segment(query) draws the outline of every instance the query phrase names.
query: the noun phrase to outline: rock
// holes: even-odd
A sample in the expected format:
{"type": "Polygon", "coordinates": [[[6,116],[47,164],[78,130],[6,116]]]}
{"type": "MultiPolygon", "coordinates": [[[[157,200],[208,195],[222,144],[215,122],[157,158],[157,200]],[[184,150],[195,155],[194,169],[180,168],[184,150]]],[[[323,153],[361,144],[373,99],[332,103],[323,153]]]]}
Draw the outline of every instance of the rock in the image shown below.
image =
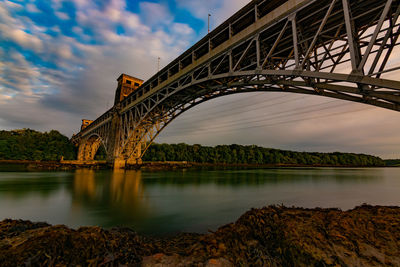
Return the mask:
{"type": "Polygon", "coordinates": [[[313,209],[289,208],[272,206],[248,211],[235,222],[224,226],[209,234],[180,234],[172,237],[154,238],[140,236],[130,229],[124,228],[103,229],[99,227],[83,227],[76,230],[60,225],[52,226],[45,223],[35,223],[19,220],[4,220],[0,222],[0,266],[43,265],[90,266],[104,265],[109,266],[205,266],[213,267],[224,266],[400,266],[400,207],[378,207],[364,205],[348,211],[341,211],[337,209],[313,209]]]}
{"type": "Polygon", "coordinates": [[[208,267],[233,267],[233,264],[229,261],[223,258],[218,258],[220,259],[212,259],[208,260],[208,261],[205,266],[208,267]]]}
{"type": "Polygon", "coordinates": [[[197,261],[194,257],[186,257],[175,254],[169,256],[162,253],[157,253],[157,254],[143,258],[142,265],[140,266],[145,267],[174,267],[195,266],[205,266],[201,263],[197,261]]]}

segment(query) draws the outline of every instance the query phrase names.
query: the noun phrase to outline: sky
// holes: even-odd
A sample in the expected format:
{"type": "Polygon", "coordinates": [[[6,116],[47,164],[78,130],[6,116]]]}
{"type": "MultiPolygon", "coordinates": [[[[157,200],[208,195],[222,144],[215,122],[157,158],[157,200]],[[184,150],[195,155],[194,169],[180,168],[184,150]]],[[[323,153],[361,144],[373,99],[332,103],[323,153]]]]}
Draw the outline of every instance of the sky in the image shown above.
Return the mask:
{"type": "MultiPolygon", "coordinates": [[[[161,67],[166,65],[207,34],[207,13],[211,14],[211,28],[214,28],[246,4],[249,0],[175,0],[153,1],[127,0],[0,0],[0,129],[11,129],[30,128],[42,131],[57,130],[68,136],[79,131],[81,119],[95,119],[112,106],[116,87],[116,79],[122,72],[146,80],[157,72],[157,57],[161,58],[161,67]]],[[[285,93],[249,93],[218,98],[199,105],[180,116],[161,133],[156,142],[214,145],[223,144],[253,144],[269,147],[301,151],[342,152],[368,153],[386,158],[400,158],[400,113],[371,106],[326,98],[285,93]]]]}

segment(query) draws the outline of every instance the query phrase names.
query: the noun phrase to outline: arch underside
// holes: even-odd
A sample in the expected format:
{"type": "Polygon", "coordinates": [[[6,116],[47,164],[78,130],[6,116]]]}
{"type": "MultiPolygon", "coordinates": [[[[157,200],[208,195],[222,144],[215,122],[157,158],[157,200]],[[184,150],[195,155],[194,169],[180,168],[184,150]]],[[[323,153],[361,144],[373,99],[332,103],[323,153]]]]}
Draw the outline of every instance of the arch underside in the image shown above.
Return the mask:
{"type": "Polygon", "coordinates": [[[400,7],[397,1],[318,1],[318,12],[312,13],[304,9],[290,15],[264,31],[259,32],[180,78],[173,84],[154,94],[121,115],[121,125],[122,129],[120,139],[122,157],[130,157],[131,152],[125,144],[135,148],[141,145],[142,155],[154,139],[171,121],[185,111],[198,104],[216,97],[236,93],[261,91],[288,92],[324,96],[372,105],[398,111],[400,110],[400,83],[394,80],[380,79],[383,74],[397,71],[386,67],[398,42],[399,30],[398,20],[400,12],[400,7]]]}
{"type": "MultiPolygon", "coordinates": [[[[239,42],[229,45],[218,53],[212,53],[212,44],[218,41],[218,36],[209,42],[208,54],[196,60],[196,55],[192,54],[192,65],[183,66],[178,74],[172,74],[174,66],[166,67],[166,72],[161,71],[121,103],[119,114],[119,127],[114,158],[140,158],[157,135],[174,119],[187,110],[203,102],[221,96],[249,92],[286,92],[322,96],[367,104],[400,112],[400,82],[393,79],[400,69],[396,53],[399,43],[400,26],[399,22],[400,8],[399,1],[383,0],[319,0],[309,2],[309,4],[249,34],[239,42]]],[[[99,119],[99,126],[94,123],[91,131],[96,131],[109,123],[102,123],[99,119]]],[[[183,60],[178,65],[180,69],[186,61],[183,60]]],[[[231,34],[230,27],[227,34],[231,34]]]]}
{"type": "Polygon", "coordinates": [[[81,161],[93,161],[95,158],[95,156],[101,145],[102,147],[102,144],[107,154],[107,148],[104,143],[102,137],[97,134],[92,134],[90,137],[83,139],[79,145],[78,152],[78,160],[81,161]]]}
{"type": "MultiPolygon", "coordinates": [[[[360,91],[357,84],[352,86],[337,85],[333,83],[313,83],[308,80],[298,80],[291,76],[280,80],[275,76],[255,74],[234,77],[230,76],[217,79],[210,79],[187,87],[166,98],[147,112],[139,123],[134,123],[126,116],[120,120],[124,130],[120,133],[130,132],[129,141],[131,147],[123,149],[121,154],[126,159],[132,156],[132,152],[140,146],[141,155],[133,155],[136,157],[142,157],[150,145],[158,135],[167,125],[184,112],[206,101],[219,97],[233,94],[253,92],[275,92],[292,93],[321,96],[361,103],[393,110],[400,111],[400,96],[381,91],[367,92],[360,91]]],[[[133,119],[133,113],[129,115],[133,119]]]]}
{"type": "MultiPolygon", "coordinates": [[[[141,147],[142,155],[157,135],[174,119],[188,109],[203,102],[220,96],[238,93],[263,91],[296,93],[323,96],[372,105],[393,110],[400,111],[400,82],[395,80],[381,79],[382,75],[395,73],[399,68],[388,68],[387,64],[393,57],[393,51],[399,43],[398,40],[400,29],[398,22],[400,11],[400,7],[397,1],[376,1],[377,7],[368,9],[352,6],[348,0],[338,1],[319,1],[320,7],[318,14],[297,13],[282,20],[274,25],[274,34],[268,35],[269,31],[258,33],[185,75],[170,85],[157,92],[123,113],[121,117],[120,154],[125,158],[132,156],[132,148],[141,147]]],[[[361,5],[363,1],[354,1],[361,5]]]]}

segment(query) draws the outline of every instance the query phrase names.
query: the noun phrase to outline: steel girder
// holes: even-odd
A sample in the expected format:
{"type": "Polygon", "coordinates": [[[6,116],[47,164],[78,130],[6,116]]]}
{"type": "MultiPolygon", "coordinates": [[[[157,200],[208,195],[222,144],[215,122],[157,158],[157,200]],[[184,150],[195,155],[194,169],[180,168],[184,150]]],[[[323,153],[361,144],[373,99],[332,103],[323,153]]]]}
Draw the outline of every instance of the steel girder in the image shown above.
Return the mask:
{"type": "MultiPolygon", "coordinates": [[[[235,21],[229,21],[227,40],[212,48],[213,40],[224,33],[224,27],[208,38],[208,53],[197,59],[195,54],[205,45],[197,44],[192,50],[190,58],[187,51],[183,57],[178,58],[178,72],[176,73],[176,64],[170,64],[151,79],[114,109],[120,114],[120,130],[116,140],[119,145],[115,157],[129,158],[139,145],[143,154],[154,139],[172,120],[188,109],[203,102],[216,97],[235,93],[261,91],[288,92],[324,96],[372,105],[393,110],[400,111],[400,81],[389,79],[400,67],[387,65],[396,61],[396,56],[393,52],[399,43],[400,26],[399,22],[400,8],[399,0],[320,0],[316,1],[305,1],[297,8],[263,25],[256,24],[264,19],[255,17],[254,22],[244,30],[247,34],[237,42],[231,31],[234,26],[242,20],[247,22],[249,11],[235,21]]],[[[91,132],[96,132],[111,123],[108,111],[80,134],[80,136],[89,136],[91,132]]],[[[255,10],[261,7],[265,1],[253,1],[255,10]]],[[[106,140],[106,136],[101,137],[106,140]]]]}

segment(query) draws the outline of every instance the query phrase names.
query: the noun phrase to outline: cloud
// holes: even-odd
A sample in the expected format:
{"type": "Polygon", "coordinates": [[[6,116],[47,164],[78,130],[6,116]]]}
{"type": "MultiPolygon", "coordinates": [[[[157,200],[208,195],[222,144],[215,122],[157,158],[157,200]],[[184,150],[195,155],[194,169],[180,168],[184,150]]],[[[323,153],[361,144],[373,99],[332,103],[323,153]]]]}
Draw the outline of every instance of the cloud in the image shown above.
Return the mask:
{"type": "Polygon", "coordinates": [[[146,25],[155,26],[162,24],[164,25],[172,22],[173,18],[168,9],[168,7],[162,4],[149,2],[142,2],[141,1],[140,6],[142,17],[146,25]]]}
{"type": "MultiPolygon", "coordinates": [[[[224,1],[214,0],[199,1],[193,0],[176,0],[178,7],[184,8],[190,10],[192,14],[198,18],[203,19],[207,19],[207,15],[213,11],[214,10],[221,8],[222,4],[220,4],[224,1]]],[[[229,1],[232,2],[235,6],[236,1],[229,1]]]]}
{"type": "Polygon", "coordinates": [[[194,32],[192,28],[186,24],[180,23],[174,23],[172,26],[173,33],[174,32],[178,34],[186,36],[190,36],[194,34],[194,32]]]}
{"type": "Polygon", "coordinates": [[[25,7],[28,12],[35,13],[41,13],[41,12],[36,6],[36,5],[30,3],[25,6],[25,7]]]}
{"type": "Polygon", "coordinates": [[[27,33],[20,29],[10,29],[5,25],[0,25],[0,32],[4,39],[9,41],[14,42],[24,48],[32,50],[39,53],[43,51],[43,44],[41,40],[36,36],[27,33]]]}
{"type": "Polygon", "coordinates": [[[15,3],[7,0],[4,2],[5,6],[6,7],[12,9],[23,9],[23,6],[17,3],[15,3]]]}
{"type": "Polygon", "coordinates": [[[40,76],[40,71],[39,73],[38,68],[32,65],[27,61],[23,55],[19,53],[12,49],[11,53],[4,57],[5,59],[9,59],[2,62],[2,70],[0,74],[0,77],[2,84],[5,88],[4,90],[10,94],[16,94],[21,93],[25,95],[32,95],[34,85],[38,80],[40,76]]]}
{"type": "MultiPolygon", "coordinates": [[[[210,21],[210,28],[213,29],[223,22],[251,1],[249,0],[208,0],[204,1],[190,0],[177,0],[177,5],[182,8],[188,9],[196,17],[205,21],[205,27],[207,27],[208,14],[211,14],[210,21]]],[[[205,32],[208,30],[204,27],[203,32],[205,32]]]]}
{"type": "MultiPolygon", "coordinates": [[[[62,30],[64,17],[56,10],[54,14],[60,18],[59,24],[52,25],[50,29],[55,35],[47,34],[47,28],[19,15],[8,8],[1,9],[6,15],[0,22],[8,21],[8,28],[4,23],[0,23],[0,28],[4,33],[1,41],[5,41],[20,45],[24,49],[32,50],[35,55],[27,55],[19,49],[5,47],[9,55],[2,63],[1,81],[3,85],[0,90],[2,104],[0,110],[2,121],[1,127],[33,127],[39,129],[56,128],[69,135],[76,131],[82,117],[95,118],[112,105],[116,86],[116,78],[123,72],[146,79],[155,73],[157,57],[161,57],[164,63],[170,61],[185,49],[194,37],[194,32],[189,25],[173,22],[173,17],[169,14],[170,19],[162,22],[168,28],[168,32],[158,29],[151,30],[151,25],[145,25],[143,21],[150,21],[145,16],[132,13],[126,10],[125,1],[114,0],[100,7],[93,2],[74,0],[77,25],[70,28],[75,37],[65,35],[62,30]],[[124,35],[117,32],[117,27],[123,27],[124,35]],[[16,112],[20,106],[24,106],[24,112],[16,112]]],[[[59,10],[62,6],[61,1],[52,1],[52,7],[59,10]]],[[[166,7],[154,5],[161,10],[166,7]]],[[[146,3],[145,8],[150,6],[146,3]]]]}
{"type": "Polygon", "coordinates": [[[51,0],[51,5],[54,10],[60,10],[58,9],[62,8],[62,6],[63,0],[51,0]]]}
{"type": "Polygon", "coordinates": [[[66,13],[57,11],[56,13],[55,11],[55,15],[59,18],[63,20],[69,20],[70,18],[68,14],[66,13]]]}

